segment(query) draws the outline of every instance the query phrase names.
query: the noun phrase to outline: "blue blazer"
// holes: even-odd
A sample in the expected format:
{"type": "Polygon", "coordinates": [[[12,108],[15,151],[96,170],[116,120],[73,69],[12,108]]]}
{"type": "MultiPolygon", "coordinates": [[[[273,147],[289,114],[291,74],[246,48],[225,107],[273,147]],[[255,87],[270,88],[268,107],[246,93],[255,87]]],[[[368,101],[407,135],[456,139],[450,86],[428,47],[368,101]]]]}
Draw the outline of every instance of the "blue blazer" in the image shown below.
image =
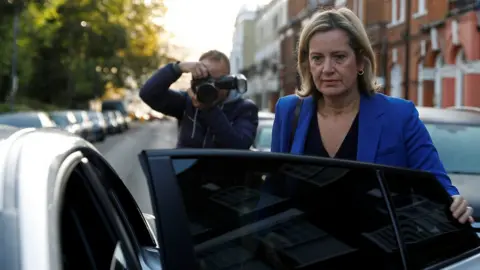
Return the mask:
{"type": "MultiPolygon", "coordinates": [[[[446,172],[436,149],[433,144],[430,136],[419,116],[418,112],[412,102],[402,99],[390,97],[382,94],[376,94],[372,96],[362,95],[360,103],[357,160],[363,162],[380,164],[428,171],[434,174],[450,195],[459,195],[457,188],[453,186],[446,172]]],[[[295,95],[289,95],[279,99],[276,106],[274,125],[273,126],[271,151],[296,154],[303,154],[306,137],[311,119],[314,112],[314,99],[310,97],[305,98],[300,113],[291,151],[289,143],[294,112],[299,97],[295,95]]]]}

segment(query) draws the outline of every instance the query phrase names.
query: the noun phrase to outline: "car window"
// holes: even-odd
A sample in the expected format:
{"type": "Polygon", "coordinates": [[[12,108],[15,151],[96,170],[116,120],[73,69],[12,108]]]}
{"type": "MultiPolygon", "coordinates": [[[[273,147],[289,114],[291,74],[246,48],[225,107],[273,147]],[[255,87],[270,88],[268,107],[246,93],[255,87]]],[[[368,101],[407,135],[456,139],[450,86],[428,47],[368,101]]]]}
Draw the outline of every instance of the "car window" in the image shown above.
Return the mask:
{"type": "Polygon", "coordinates": [[[271,147],[272,131],[272,126],[264,126],[260,128],[258,133],[257,135],[257,139],[256,148],[269,148],[271,147]]]}
{"type": "Polygon", "coordinates": [[[480,163],[477,157],[480,152],[480,126],[442,123],[424,123],[431,136],[433,142],[438,152],[447,172],[451,173],[480,174],[480,163]]]}
{"type": "Polygon", "coordinates": [[[121,101],[104,101],[102,104],[102,111],[118,110],[119,111],[123,114],[127,114],[124,103],[121,101]]]}
{"type": "Polygon", "coordinates": [[[48,114],[44,113],[38,113],[38,117],[40,120],[42,124],[42,127],[55,127],[56,125],[54,121],[50,118],[48,114]]]}
{"type": "MultiPolygon", "coordinates": [[[[453,258],[479,246],[479,242],[474,231],[469,224],[460,224],[454,219],[449,209],[451,201],[449,196],[440,184],[435,185],[427,184],[432,181],[437,181],[433,175],[425,173],[413,177],[399,170],[386,170],[384,174],[399,223],[400,235],[404,241],[411,269],[421,269],[442,261],[453,258]]],[[[386,250],[391,250],[396,246],[380,239],[376,241],[386,250]]],[[[380,236],[386,232],[378,231],[373,234],[380,236]]]]}
{"type": "Polygon", "coordinates": [[[65,127],[71,124],[68,119],[67,115],[65,114],[59,113],[55,113],[50,115],[53,121],[58,125],[62,127],[65,127]]]}
{"type": "MultiPolygon", "coordinates": [[[[89,181],[92,181],[79,166],[73,172],[67,184],[63,198],[64,202],[61,212],[61,249],[63,256],[63,269],[112,269],[111,267],[115,265],[117,267],[121,264],[132,265],[132,256],[127,256],[126,245],[131,245],[127,239],[118,234],[118,229],[119,223],[109,218],[102,202],[96,194],[89,181]]],[[[113,268],[116,269],[129,269],[125,268],[113,268]]]]}
{"type": "Polygon", "coordinates": [[[83,123],[84,122],[83,113],[78,111],[74,112],[73,113],[74,117],[75,115],[76,121],[76,122],[81,123],[83,123]]]}
{"type": "Polygon", "coordinates": [[[130,192],[123,182],[107,163],[95,154],[88,155],[88,156],[95,174],[101,179],[105,189],[108,191],[109,198],[118,213],[120,218],[131,237],[133,239],[141,246],[155,246],[155,239],[151,239],[150,234],[146,226],[146,222],[142,214],[139,209],[139,206],[130,192]]]}
{"type": "Polygon", "coordinates": [[[66,112],[66,117],[67,115],[68,120],[71,124],[75,124],[77,123],[77,119],[76,119],[74,114],[70,112],[66,112]]]}
{"type": "MultiPolygon", "coordinates": [[[[192,237],[197,260],[202,269],[288,269],[301,269],[308,266],[312,269],[347,269],[352,265],[374,269],[401,269],[402,265],[398,250],[385,250],[371,237],[372,233],[382,230],[387,233],[385,237],[389,243],[396,244],[389,214],[383,210],[386,206],[378,185],[377,177],[373,169],[351,169],[329,166],[320,166],[303,161],[298,163],[264,159],[260,160],[217,157],[197,159],[173,159],[172,164],[176,174],[176,182],[180,188],[189,222],[190,233],[192,237]]],[[[169,219],[160,213],[158,219],[169,219]]]]}
{"type": "Polygon", "coordinates": [[[0,115],[0,124],[13,126],[23,128],[33,127],[34,128],[40,128],[42,127],[42,123],[39,118],[37,114],[10,114],[6,115],[0,115]]]}

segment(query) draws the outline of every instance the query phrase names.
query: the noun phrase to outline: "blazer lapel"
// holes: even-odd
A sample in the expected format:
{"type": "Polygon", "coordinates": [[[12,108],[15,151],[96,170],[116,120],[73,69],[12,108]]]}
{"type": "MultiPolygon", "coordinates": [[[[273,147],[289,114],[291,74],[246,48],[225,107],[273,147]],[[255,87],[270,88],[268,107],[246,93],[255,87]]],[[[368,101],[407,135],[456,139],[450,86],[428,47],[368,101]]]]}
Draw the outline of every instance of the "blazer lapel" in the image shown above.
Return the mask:
{"type": "Polygon", "coordinates": [[[292,154],[303,154],[306,139],[309,127],[313,112],[314,104],[314,100],[312,96],[305,98],[301,109],[297,126],[291,151],[292,154]]]}
{"type": "Polygon", "coordinates": [[[357,160],[363,162],[374,163],[375,161],[376,154],[379,141],[382,130],[381,131],[382,126],[377,118],[383,114],[383,110],[382,103],[376,101],[380,100],[375,96],[369,96],[361,95],[360,109],[359,114],[359,126],[358,139],[357,156],[357,160]]]}

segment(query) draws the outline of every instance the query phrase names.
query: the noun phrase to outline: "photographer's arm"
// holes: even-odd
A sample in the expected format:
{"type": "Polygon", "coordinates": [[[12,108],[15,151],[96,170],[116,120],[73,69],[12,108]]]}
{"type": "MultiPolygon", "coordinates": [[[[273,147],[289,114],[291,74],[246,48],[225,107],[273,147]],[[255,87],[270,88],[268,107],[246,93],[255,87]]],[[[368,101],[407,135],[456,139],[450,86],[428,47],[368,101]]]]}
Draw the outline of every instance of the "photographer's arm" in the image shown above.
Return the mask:
{"type": "Polygon", "coordinates": [[[180,118],[183,116],[186,105],[187,92],[176,91],[169,89],[171,85],[178,80],[182,73],[181,71],[174,68],[174,64],[169,64],[158,70],[145,84],[140,91],[140,96],[143,101],[153,109],[164,114],[172,116],[176,118],[180,118]]]}
{"type": "Polygon", "coordinates": [[[204,121],[209,126],[210,130],[215,136],[216,143],[219,147],[237,149],[243,149],[248,150],[252,145],[256,135],[258,124],[258,109],[254,103],[248,101],[241,107],[242,112],[234,123],[231,124],[221,109],[216,106],[206,111],[203,111],[204,121]]]}

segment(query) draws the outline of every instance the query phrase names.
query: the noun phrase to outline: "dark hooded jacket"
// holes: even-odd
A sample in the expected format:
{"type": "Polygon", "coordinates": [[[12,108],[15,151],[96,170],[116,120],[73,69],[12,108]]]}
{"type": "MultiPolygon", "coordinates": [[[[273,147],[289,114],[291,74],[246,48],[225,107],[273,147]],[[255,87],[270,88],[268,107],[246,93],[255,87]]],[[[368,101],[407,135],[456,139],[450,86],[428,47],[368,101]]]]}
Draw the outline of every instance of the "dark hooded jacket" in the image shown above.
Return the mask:
{"type": "Polygon", "coordinates": [[[230,91],[229,95],[226,100],[222,103],[209,109],[198,109],[193,106],[191,99],[185,91],[178,91],[169,89],[172,84],[179,79],[181,75],[174,69],[173,64],[169,64],[156,72],[146,83],[140,91],[140,96],[143,101],[153,109],[164,114],[177,118],[179,122],[179,128],[177,148],[218,148],[249,149],[253,143],[255,138],[258,124],[258,108],[252,101],[243,99],[237,91],[230,91]]]}

